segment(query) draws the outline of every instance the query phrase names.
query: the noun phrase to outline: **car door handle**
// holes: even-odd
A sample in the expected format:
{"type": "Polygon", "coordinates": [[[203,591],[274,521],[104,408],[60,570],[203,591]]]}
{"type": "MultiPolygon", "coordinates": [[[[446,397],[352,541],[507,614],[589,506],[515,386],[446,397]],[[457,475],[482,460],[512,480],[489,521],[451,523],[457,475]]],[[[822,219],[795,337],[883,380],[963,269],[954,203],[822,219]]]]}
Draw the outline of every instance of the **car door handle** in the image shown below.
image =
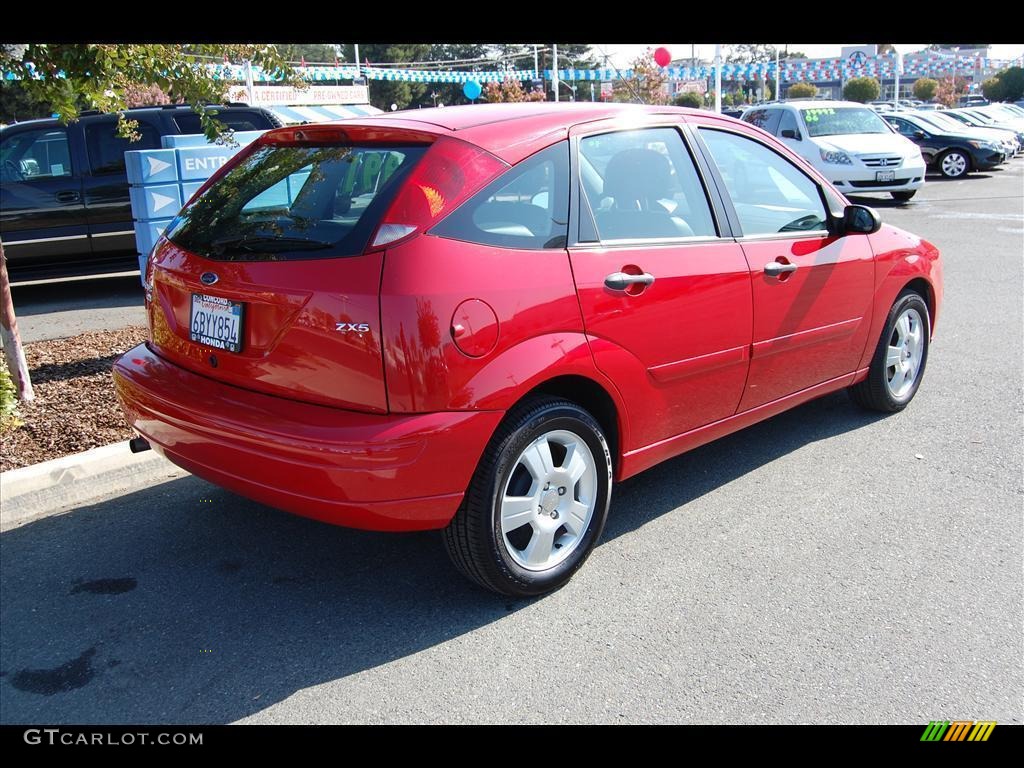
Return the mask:
{"type": "Polygon", "coordinates": [[[783,263],[776,261],[772,261],[765,265],[764,270],[765,275],[771,277],[778,277],[784,274],[795,272],[797,269],[797,264],[783,263]]]}
{"type": "Polygon", "coordinates": [[[65,203],[77,202],[80,198],[80,193],[76,191],[63,191],[55,193],[55,197],[58,202],[65,203]]]}
{"type": "Polygon", "coordinates": [[[616,272],[606,276],[604,283],[607,288],[617,291],[624,291],[632,285],[637,285],[650,286],[655,281],[655,277],[649,273],[635,274],[631,274],[620,272],[616,272]]]}

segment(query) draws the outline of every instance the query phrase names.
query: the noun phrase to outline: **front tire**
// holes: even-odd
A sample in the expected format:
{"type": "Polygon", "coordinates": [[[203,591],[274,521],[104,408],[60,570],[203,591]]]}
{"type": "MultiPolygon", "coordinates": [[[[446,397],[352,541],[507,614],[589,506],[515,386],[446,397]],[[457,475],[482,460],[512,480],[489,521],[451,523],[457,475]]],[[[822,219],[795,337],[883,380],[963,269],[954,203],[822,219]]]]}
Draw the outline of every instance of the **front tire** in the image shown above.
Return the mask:
{"type": "Polygon", "coordinates": [[[510,411],[488,445],[472,479],[463,503],[443,535],[447,550],[456,568],[472,581],[489,590],[514,597],[528,597],[543,594],[564,585],[583,564],[598,541],[607,518],[612,482],[612,457],[600,425],[586,410],[569,401],[548,397],[532,398],[510,411]]]}
{"type": "Polygon", "coordinates": [[[911,190],[907,191],[894,191],[890,193],[893,199],[898,200],[896,201],[906,202],[912,199],[916,195],[916,190],[911,190]]]}
{"type": "Polygon", "coordinates": [[[867,409],[888,413],[898,412],[907,406],[916,394],[924,374],[930,343],[930,319],[927,305],[920,295],[911,291],[905,291],[898,296],[889,312],[885,327],[878,342],[866,379],[848,389],[851,398],[859,405],[867,409]]]}
{"type": "Polygon", "coordinates": [[[967,174],[971,167],[970,159],[963,151],[952,149],[943,154],[938,163],[940,171],[944,177],[951,179],[961,178],[967,174]]]}

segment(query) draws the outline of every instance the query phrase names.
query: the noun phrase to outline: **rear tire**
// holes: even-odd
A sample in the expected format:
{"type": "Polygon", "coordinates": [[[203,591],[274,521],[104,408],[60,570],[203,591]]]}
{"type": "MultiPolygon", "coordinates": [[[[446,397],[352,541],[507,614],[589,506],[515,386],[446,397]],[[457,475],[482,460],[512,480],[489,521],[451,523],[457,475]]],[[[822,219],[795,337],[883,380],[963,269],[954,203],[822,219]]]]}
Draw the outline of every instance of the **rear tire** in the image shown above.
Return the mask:
{"type": "Polygon", "coordinates": [[[909,191],[894,191],[890,193],[893,198],[898,201],[906,202],[912,199],[916,195],[916,190],[911,190],[909,191]]]}
{"type": "Polygon", "coordinates": [[[898,412],[907,406],[916,394],[924,374],[928,356],[930,337],[930,318],[926,302],[915,292],[907,290],[899,295],[889,312],[886,323],[875,350],[866,379],[847,389],[854,402],[867,409],[887,413],[898,412]]]}
{"type": "Polygon", "coordinates": [[[488,590],[514,597],[529,597],[547,593],[565,584],[587,559],[601,535],[608,512],[612,482],[612,457],[600,425],[586,410],[566,400],[549,397],[531,398],[510,411],[489,443],[474,474],[462,505],[444,533],[445,545],[454,565],[467,578],[488,590]]]}

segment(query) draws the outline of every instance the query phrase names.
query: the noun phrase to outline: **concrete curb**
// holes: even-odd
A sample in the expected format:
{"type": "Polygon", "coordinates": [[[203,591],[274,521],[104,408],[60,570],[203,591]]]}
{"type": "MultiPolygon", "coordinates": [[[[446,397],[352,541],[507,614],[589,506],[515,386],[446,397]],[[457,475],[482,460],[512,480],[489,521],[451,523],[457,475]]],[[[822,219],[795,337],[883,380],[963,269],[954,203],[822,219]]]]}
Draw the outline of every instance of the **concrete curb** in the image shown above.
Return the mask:
{"type": "Polygon", "coordinates": [[[67,509],[101,497],[130,490],[145,485],[187,475],[186,471],[177,467],[152,450],[137,454],[131,453],[127,440],[22,468],[0,473],[0,530],[7,530],[39,518],[57,514],[67,509]]]}

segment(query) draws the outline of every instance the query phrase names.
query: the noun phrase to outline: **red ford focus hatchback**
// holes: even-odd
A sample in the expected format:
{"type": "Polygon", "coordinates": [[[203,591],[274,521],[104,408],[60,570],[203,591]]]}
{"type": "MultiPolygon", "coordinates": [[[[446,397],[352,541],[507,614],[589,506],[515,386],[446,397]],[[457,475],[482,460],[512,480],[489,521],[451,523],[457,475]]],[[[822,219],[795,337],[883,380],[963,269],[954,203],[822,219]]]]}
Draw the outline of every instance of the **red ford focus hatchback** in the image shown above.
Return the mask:
{"type": "Polygon", "coordinates": [[[880,222],[873,210],[848,203],[820,174],[767,133],[737,120],[685,109],[576,103],[450,107],[269,132],[237,155],[187,204],[151,253],[145,277],[151,339],[123,356],[113,368],[117,392],[130,424],[162,455],[200,477],[268,505],[338,525],[390,531],[440,529],[456,567],[485,588],[512,595],[536,595],[564,584],[586,559],[602,534],[614,481],[811,399],[846,387],[859,405],[891,413],[907,406],[921,382],[942,291],[940,254],[928,241],[880,222]]]}

